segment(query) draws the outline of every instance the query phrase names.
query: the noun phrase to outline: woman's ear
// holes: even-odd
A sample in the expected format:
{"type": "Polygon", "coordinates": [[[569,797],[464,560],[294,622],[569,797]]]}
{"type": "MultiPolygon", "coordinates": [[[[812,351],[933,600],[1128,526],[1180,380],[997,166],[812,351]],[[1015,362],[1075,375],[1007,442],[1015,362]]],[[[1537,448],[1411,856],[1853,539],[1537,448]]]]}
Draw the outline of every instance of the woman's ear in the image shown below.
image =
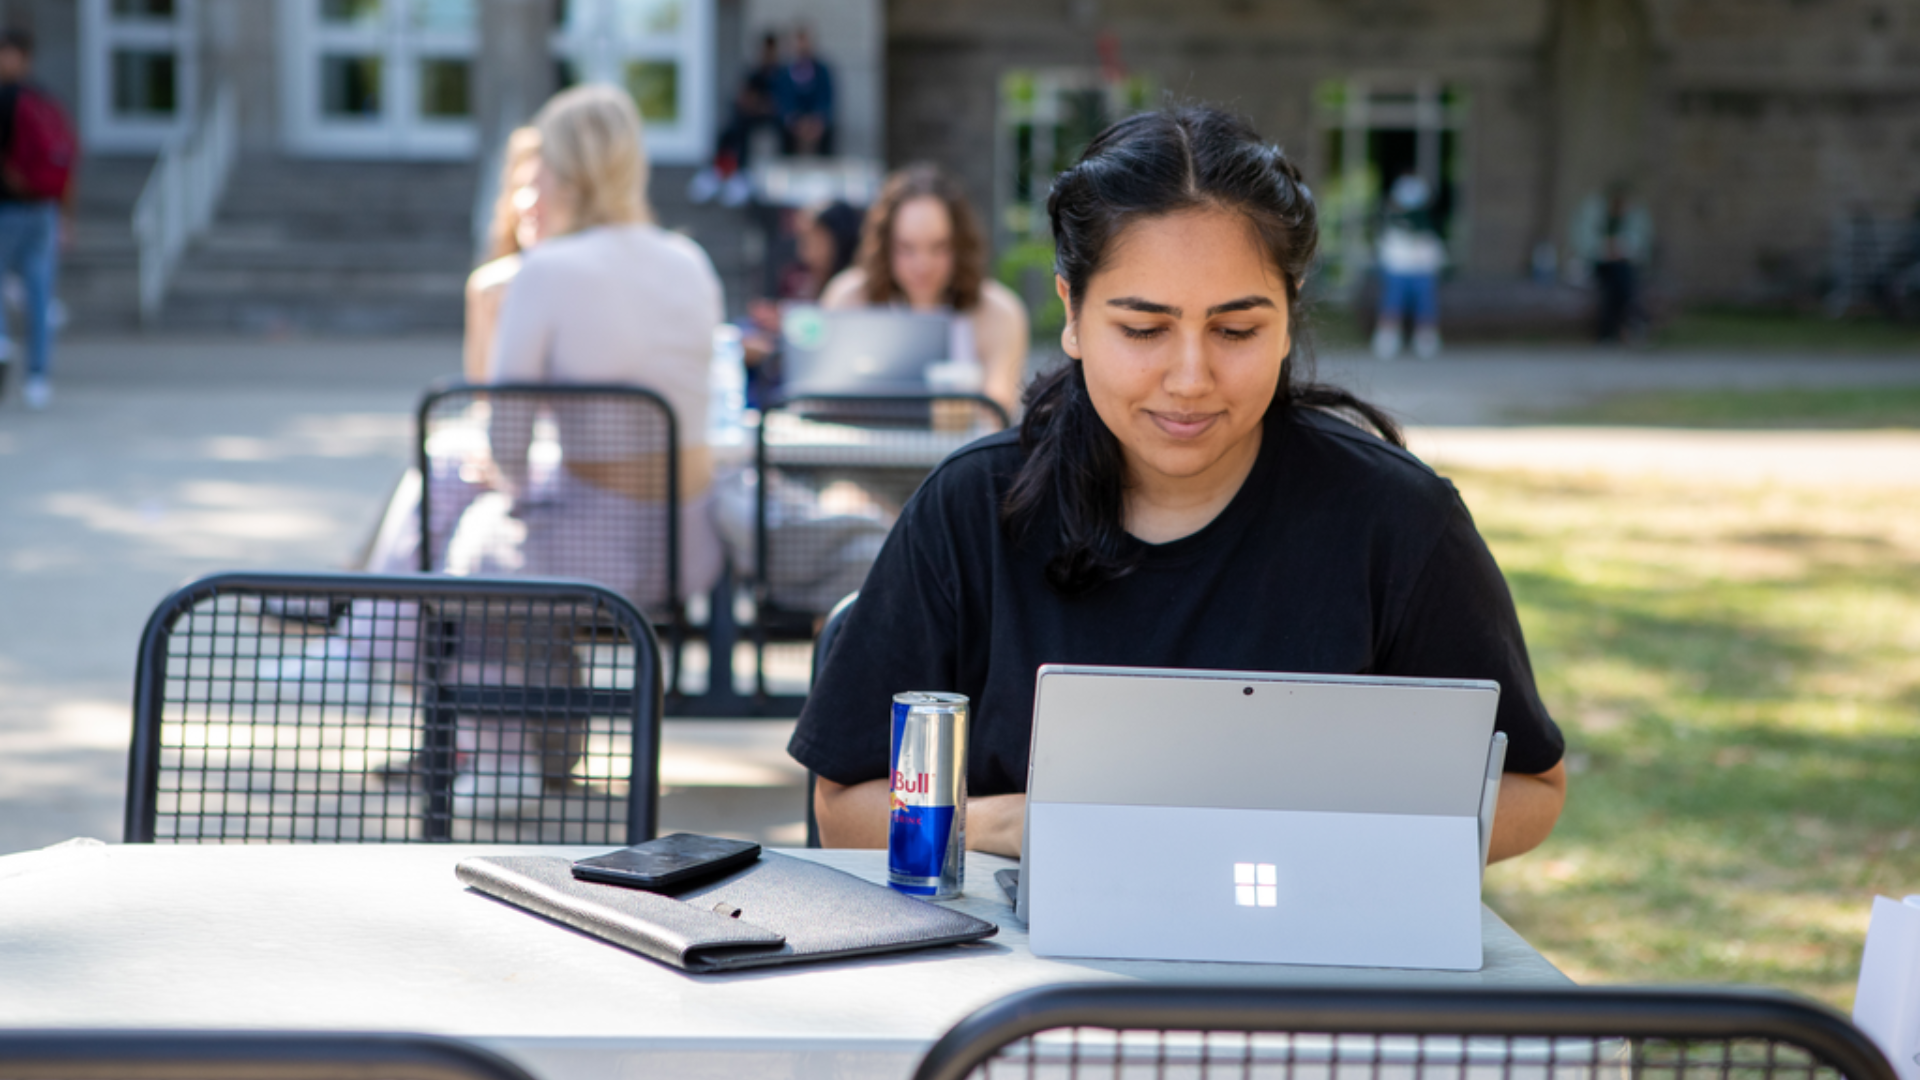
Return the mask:
{"type": "Polygon", "coordinates": [[[1055,275],[1056,292],[1067,314],[1067,319],[1062,331],[1061,341],[1062,349],[1071,360],[1080,360],[1077,320],[1071,300],[1069,287],[1064,278],[1057,274],[1055,275]]]}

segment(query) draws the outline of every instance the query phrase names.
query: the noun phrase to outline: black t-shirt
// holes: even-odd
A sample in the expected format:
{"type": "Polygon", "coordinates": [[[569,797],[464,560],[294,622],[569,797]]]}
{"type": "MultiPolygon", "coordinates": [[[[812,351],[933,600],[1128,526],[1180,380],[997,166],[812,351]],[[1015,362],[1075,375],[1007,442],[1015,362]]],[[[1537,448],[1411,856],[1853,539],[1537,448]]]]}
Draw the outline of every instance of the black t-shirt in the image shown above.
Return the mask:
{"type": "Polygon", "coordinates": [[[1511,595],[1454,487],[1411,455],[1324,412],[1292,408],[1269,417],[1257,460],[1242,488],[1213,522],[1191,535],[1159,546],[1139,542],[1138,569],[1077,598],[1062,598],[1044,580],[1059,524],[1050,509],[1015,540],[1000,523],[999,508],[1024,455],[1013,431],[982,439],[948,459],[910,500],[880,553],[802,712],[788,750],[813,772],[844,785],[887,776],[892,695],[907,690],[958,691],[973,701],[967,778],[975,796],[1024,791],[1037,667],[1050,663],[1495,679],[1501,686],[1496,727],[1509,735],[1507,771],[1539,774],[1560,761],[1564,740],[1539,699],[1511,595]]]}

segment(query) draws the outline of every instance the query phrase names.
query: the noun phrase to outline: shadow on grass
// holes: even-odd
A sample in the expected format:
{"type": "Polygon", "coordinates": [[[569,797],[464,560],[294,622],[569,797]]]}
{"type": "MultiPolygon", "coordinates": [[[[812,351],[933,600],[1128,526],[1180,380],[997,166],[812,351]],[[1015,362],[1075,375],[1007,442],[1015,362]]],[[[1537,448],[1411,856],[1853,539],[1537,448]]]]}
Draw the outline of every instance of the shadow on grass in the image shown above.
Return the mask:
{"type": "Polygon", "coordinates": [[[1735,609],[1674,613],[1675,595],[1666,589],[1585,586],[1549,572],[1512,569],[1506,576],[1517,602],[1528,616],[1525,623],[1536,654],[1536,669],[1550,677],[1554,665],[1604,659],[1656,676],[1671,693],[1739,699],[1789,700],[1794,694],[1779,682],[1778,672],[1806,667],[1832,658],[1809,634],[1754,624],[1735,609]]]}
{"type": "Polygon", "coordinates": [[[1920,387],[1893,386],[1832,389],[1798,389],[1751,391],[1642,392],[1610,396],[1564,409],[1521,411],[1515,419],[1547,423],[1717,429],[1920,429],[1920,387]]]}

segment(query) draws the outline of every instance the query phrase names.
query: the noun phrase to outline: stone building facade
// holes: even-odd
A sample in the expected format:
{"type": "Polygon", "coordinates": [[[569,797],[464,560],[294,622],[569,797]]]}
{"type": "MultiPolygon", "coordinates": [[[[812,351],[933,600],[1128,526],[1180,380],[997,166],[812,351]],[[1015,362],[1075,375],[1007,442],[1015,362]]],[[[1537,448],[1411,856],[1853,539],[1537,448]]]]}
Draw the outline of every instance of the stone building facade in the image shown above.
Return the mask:
{"type": "Polygon", "coordinates": [[[1523,280],[1557,258],[1563,271],[1574,207],[1613,180],[1629,180],[1656,220],[1656,279],[1673,297],[1692,301],[1757,302],[1818,295],[1828,274],[1835,219],[1849,213],[1905,218],[1920,199],[1920,7],[1906,0],[968,0],[891,0],[887,9],[888,158],[937,160],[958,169],[982,204],[995,206],[1002,239],[1022,226],[1014,183],[1026,133],[1008,118],[1030,108],[1008,98],[1025,71],[1068,86],[1134,84],[1149,94],[1224,103],[1243,113],[1303,164],[1335,229],[1405,168],[1426,173],[1443,188],[1457,278],[1490,282],[1523,280]]]}
{"type": "Polygon", "coordinates": [[[894,164],[929,158],[956,169],[990,217],[1001,255],[1044,260],[1044,227],[1035,212],[1052,171],[1106,119],[1169,96],[1223,103],[1244,113],[1303,164],[1325,211],[1330,280],[1350,287],[1364,279],[1367,222],[1380,193],[1399,171],[1422,173],[1440,193],[1456,288],[1480,288],[1495,306],[1517,302],[1519,282],[1568,273],[1568,225],[1577,205],[1614,180],[1630,180],[1656,221],[1656,283],[1678,301],[1760,302],[1819,297],[1832,275],[1836,221],[1859,214],[1883,221],[1910,218],[1920,197],[1920,4],[1912,0],[0,0],[0,20],[37,31],[40,78],[74,107],[94,159],[150,156],[189,127],[223,86],[236,93],[243,154],[256,158],[339,158],[393,162],[476,162],[566,78],[624,79],[651,111],[650,148],[669,174],[703,162],[759,32],[806,23],[839,77],[842,150],[894,164]]]}

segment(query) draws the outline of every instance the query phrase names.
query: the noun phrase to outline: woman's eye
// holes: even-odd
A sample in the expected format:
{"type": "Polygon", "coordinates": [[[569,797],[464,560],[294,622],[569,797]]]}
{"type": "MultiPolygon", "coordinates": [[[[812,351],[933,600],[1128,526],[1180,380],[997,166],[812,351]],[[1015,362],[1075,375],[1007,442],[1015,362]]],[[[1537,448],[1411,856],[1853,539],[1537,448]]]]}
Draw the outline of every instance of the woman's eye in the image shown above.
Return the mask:
{"type": "Polygon", "coordinates": [[[1121,331],[1125,337],[1135,340],[1146,340],[1159,336],[1163,331],[1163,327],[1155,326],[1142,328],[1130,326],[1123,324],[1118,324],[1121,331]]]}
{"type": "Polygon", "coordinates": [[[1258,327],[1241,328],[1221,327],[1219,332],[1230,342],[1240,342],[1250,340],[1258,333],[1258,327]]]}

